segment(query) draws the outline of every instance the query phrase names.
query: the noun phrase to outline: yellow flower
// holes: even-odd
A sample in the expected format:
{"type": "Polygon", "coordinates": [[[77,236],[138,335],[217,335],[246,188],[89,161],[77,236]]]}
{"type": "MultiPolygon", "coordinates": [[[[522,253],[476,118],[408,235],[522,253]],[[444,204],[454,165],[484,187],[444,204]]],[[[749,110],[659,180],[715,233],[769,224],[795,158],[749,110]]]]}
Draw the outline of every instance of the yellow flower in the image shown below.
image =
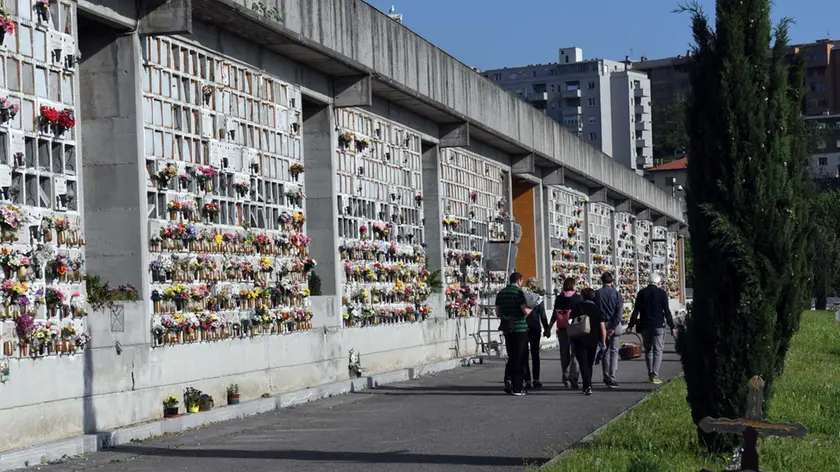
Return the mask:
{"type": "Polygon", "coordinates": [[[311,292],[310,291],[308,288],[303,290],[303,294],[305,297],[309,297],[311,292]]]}
{"type": "Polygon", "coordinates": [[[223,235],[221,234],[217,234],[214,239],[215,239],[216,244],[221,244],[223,241],[223,235]]]}

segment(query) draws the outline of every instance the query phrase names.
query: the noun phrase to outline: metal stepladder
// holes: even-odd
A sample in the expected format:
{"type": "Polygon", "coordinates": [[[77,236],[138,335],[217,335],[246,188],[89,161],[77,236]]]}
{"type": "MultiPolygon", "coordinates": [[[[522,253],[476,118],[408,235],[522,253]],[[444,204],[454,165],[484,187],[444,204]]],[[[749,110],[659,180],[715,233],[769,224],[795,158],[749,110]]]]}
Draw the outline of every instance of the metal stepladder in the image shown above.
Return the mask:
{"type": "Polygon", "coordinates": [[[479,310],[477,331],[472,335],[476,343],[478,352],[473,356],[466,359],[465,364],[470,365],[474,363],[483,364],[485,358],[503,359],[507,357],[504,348],[504,338],[498,329],[499,319],[496,314],[495,305],[496,292],[491,290],[489,271],[504,271],[505,274],[509,274],[513,268],[517,252],[516,243],[521,237],[521,227],[511,221],[510,241],[491,241],[487,239],[482,239],[482,272],[483,282],[478,305],[479,310]]]}

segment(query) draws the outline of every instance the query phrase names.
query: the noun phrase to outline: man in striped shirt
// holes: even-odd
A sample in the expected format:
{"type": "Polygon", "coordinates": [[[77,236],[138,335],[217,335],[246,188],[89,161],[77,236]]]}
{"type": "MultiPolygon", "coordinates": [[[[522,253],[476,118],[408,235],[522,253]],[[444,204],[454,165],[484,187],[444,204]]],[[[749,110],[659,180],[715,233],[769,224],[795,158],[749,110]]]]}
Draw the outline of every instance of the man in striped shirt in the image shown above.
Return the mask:
{"type": "Polygon", "coordinates": [[[526,318],[531,311],[527,306],[525,295],[521,288],[523,277],[521,273],[515,272],[510,276],[508,285],[498,293],[495,301],[497,317],[501,318],[500,331],[504,333],[508,359],[505,371],[505,392],[518,396],[526,395],[523,389],[524,372],[528,339],[528,328],[526,318]]]}

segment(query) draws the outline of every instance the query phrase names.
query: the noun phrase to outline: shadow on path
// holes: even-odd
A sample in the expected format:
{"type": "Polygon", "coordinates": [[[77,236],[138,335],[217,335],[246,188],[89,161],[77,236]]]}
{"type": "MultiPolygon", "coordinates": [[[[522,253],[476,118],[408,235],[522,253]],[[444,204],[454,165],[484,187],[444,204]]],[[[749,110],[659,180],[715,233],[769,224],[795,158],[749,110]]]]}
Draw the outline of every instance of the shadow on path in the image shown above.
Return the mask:
{"type": "Polygon", "coordinates": [[[305,450],[259,451],[220,449],[181,449],[126,446],[118,448],[118,452],[149,456],[204,458],[289,460],[300,461],[339,462],[348,462],[374,464],[440,464],[474,466],[523,466],[527,464],[544,463],[551,458],[539,457],[530,458],[516,457],[454,455],[422,454],[397,451],[374,453],[305,450]]]}

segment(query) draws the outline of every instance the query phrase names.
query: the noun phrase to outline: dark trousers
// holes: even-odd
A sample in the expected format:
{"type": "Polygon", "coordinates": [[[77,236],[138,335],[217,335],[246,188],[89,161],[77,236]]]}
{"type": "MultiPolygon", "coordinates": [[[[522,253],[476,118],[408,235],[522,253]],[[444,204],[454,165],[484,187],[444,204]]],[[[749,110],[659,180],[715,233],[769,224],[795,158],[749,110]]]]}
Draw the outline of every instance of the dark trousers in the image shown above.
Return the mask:
{"type": "Polygon", "coordinates": [[[520,333],[505,333],[505,339],[508,358],[505,370],[505,379],[509,379],[512,384],[512,388],[514,392],[521,392],[523,389],[524,365],[527,360],[527,354],[528,332],[522,332],[520,333]]]}
{"type": "Polygon", "coordinates": [[[584,389],[592,387],[592,378],[595,358],[598,348],[598,344],[590,345],[586,343],[577,342],[574,345],[575,356],[578,362],[581,374],[583,387],[584,389]]]}
{"type": "Polygon", "coordinates": [[[540,330],[529,329],[527,342],[528,347],[524,364],[525,372],[525,382],[538,381],[540,380],[540,349],[542,334],[540,330]],[[533,363],[533,371],[531,368],[530,363],[533,363]]]}

